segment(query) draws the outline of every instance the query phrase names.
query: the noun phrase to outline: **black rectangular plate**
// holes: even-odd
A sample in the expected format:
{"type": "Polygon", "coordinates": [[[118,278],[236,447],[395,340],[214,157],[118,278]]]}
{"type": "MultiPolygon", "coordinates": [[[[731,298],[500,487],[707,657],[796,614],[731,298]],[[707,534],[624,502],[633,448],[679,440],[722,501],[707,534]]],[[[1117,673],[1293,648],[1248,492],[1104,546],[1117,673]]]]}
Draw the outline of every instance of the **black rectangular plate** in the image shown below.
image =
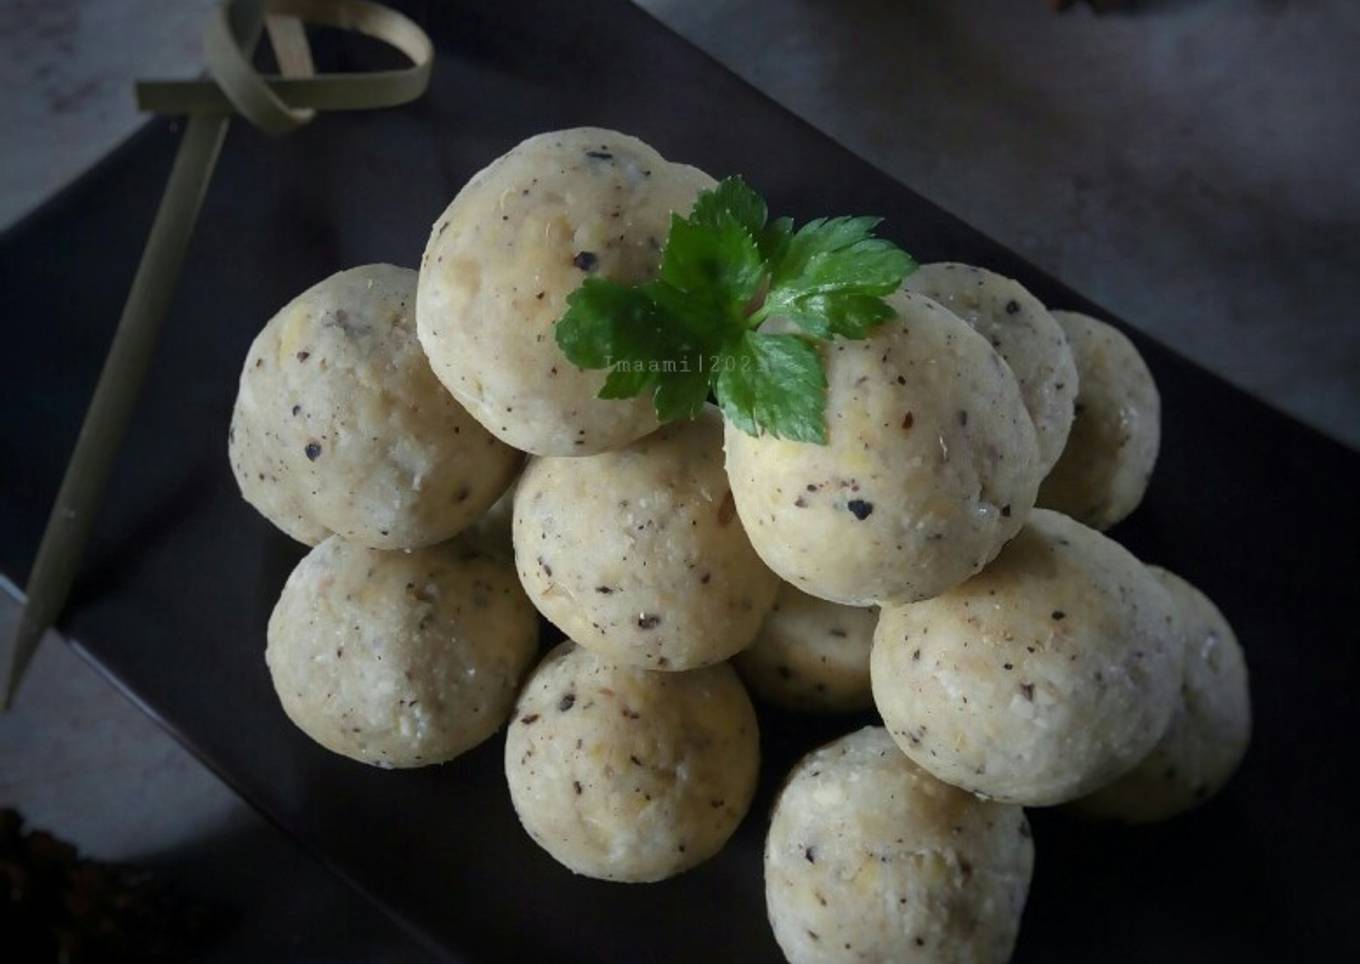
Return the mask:
{"type": "MultiPolygon", "coordinates": [[[[718,174],[745,173],[781,214],[870,213],[886,216],[885,231],[922,259],[974,262],[1020,279],[1049,305],[1105,313],[809,128],[623,0],[573,4],[464,2],[408,5],[440,49],[429,96],[407,109],[325,116],[282,141],[234,124],[143,396],[65,625],[86,653],[245,797],[445,955],[464,961],[779,961],[762,903],[761,844],[774,787],[798,755],[864,721],[763,714],[764,777],[752,812],[724,853],[692,872],[656,886],[620,886],[572,877],[520,831],[503,782],[500,736],[448,766],[385,773],[327,754],[291,726],[275,701],[262,657],[265,622],[286,574],[302,552],[239,500],[225,457],[225,432],[241,360],[258,327],[291,296],[339,268],[380,260],[416,266],[431,224],[468,176],[528,134],[590,123],[638,134],[663,153],[718,174]]],[[[1146,505],[1115,534],[1142,557],[1188,576],[1219,602],[1240,633],[1253,673],[1257,735],[1244,767],[1225,794],[1193,816],[1143,831],[1088,829],[1051,812],[1035,814],[1038,865],[1017,961],[1316,961],[1358,944],[1351,916],[1360,906],[1352,783],[1360,641],[1350,615],[1360,552],[1360,458],[1133,332],[1161,387],[1165,414],[1162,456],[1146,505]]],[[[176,125],[159,120],[0,242],[0,284],[8,318],[0,358],[0,570],[22,584],[126,291],[177,139],[176,125]]],[[[390,61],[372,44],[325,37],[319,51],[323,68],[364,69],[390,61]]],[[[1002,150],[980,131],[976,150],[1002,150]]]]}

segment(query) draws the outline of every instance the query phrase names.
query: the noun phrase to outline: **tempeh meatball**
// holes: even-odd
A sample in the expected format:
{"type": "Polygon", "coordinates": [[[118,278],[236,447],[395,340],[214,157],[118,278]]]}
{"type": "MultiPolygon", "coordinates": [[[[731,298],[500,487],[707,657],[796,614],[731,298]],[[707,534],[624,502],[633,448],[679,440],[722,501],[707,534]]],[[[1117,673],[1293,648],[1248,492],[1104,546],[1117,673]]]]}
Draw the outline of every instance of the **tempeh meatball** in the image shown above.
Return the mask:
{"type": "Polygon", "coordinates": [[[872,608],[843,606],[810,596],[787,583],[782,584],[773,606],[752,645],[735,656],[734,664],[754,694],[767,702],[790,710],[818,712],[849,712],[872,708],[869,675],[869,656],[878,612],[872,608]]]}
{"type": "Polygon", "coordinates": [[[1160,397],[1150,370],[1130,340],[1111,325],[1078,313],[1056,311],[1052,314],[1066,332],[1081,379],[1072,429],[1061,457],[1041,484],[1038,501],[1044,507],[1060,511],[1096,529],[1106,530],[1133,512],[1144,496],[1157,458],[1160,442],[1160,397]]]}
{"type": "Polygon", "coordinates": [[[576,873],[607,880],[645,883],[671,877],[709,858],[723,846],[747,811],[755,788],[759,761],[757,722],[750,701],[732,669],[724,664],[684,673],[660,673],[617,665],[567,641],[551,652],[524,686],[506,739],[505,764],[513,805],[528,834],[554,858],[576,873]]]}
{"type": "Polygon", "coordinates": [[[672,211],[687,215],[699,193],[715,185],[712,179],[694,167],[668,162],[641,140],[612,131],[588,127],[541,134],[524,141],[471,179],[435,224],[422,259],[417,309],[419,337],[436,374],[454,396],[490,431],[509,445],[539,455],[587,455],[623,445],[657,428],[651,397],[618,400],[597,398],[607,373],[573,367],[554,340],[554,324],[565,313],[567,296],[590,276],[630,285],[651,279],[658,269],[672,211]]]}
{"type": "Polygon", "coordinates": [[[887,299],[898,314],[861,341],[836,341],[822,346],[828,384],[826,408],[828,445],[749,435],[729,422],[726,432],[727,472],[741,520],[753,546],[771,569],[803,592],[852,607],[914,601],[941,593],[979,571],[1021,527],[1031,509],[1040,477],[1034,427],[1023,406],[1016,378],[986,340],[947,310],[923,296],[899,292],[887,299]]]}
{"type": "Polygon", "coordinates": [[[582,645],[616,662],[650,669],[686,670],[724,660],[751,643],[774,599],[779,582],[754,552],[737,516],[722,463],[722,419],[710,405],[693,421],[675,422],[626,447],[584,458],[538,458],[529,465],[517,487],[514,512],[515,557],[520,578],[530,598],[545,616],[582,645]]]}
{"type": "Polygon", "coordinates": [[[988,339],[1017,376],[1024,404],[1036,427],[1042,475],[1048,472],[1062,453],[1073,422],[1074,404],[1079,388],[1079,373],[1062,329],[1042,303],[1017,282],[982,268],[956,263],[926,264],[907,277],[904,288],[939,301],[988,339]]]}
{"type": "Polygon", "coordinates": [[[243,497],[288,535],[313,546],[333,532],[369,547],[388,549],[425,547],[453,537],[488,508],[509,484],[523,457],[488,433],[439,385],[415,337],[414,308],[416,273],[408,269],[378,263],[340,272],[313,286],[279,311],[252,342],[242,373],[228,436],[229,459],[243,497]]]}
{"type": "Polygon", "coordinates": [[[1251,710],[1247,668],[1241,646],[1226,619],[1208,597],[1177,575],[1156,567],[1148,567],[1171,594],[1185,648],[1184,675],[1176,709],[1168,729],[1151,753],[1123,777],[1073,804],[1073,808],[1089,815],[1142,824],[1169,818],[1199,806],[1220,791],[1238,767],[1250,742],[1251,710]]]}
{"type": "Polygon", "coordinates": [[[865,727],[809,754],[794,768],[776,802],[765,849],[766,901],[776,938],[790,964],[835,964],[870,961],[928,964],[1004,964],[1015,943],[1033,869],[1034,848],[1024,812],[1020,807],[986,802],[936,779],[902,755],[883,727],[865,727]]]}
{"type": "Polygon", "coordinates": [[[1026,527],[983,572],[948,593],[927,601],[882,610],[871,657],[871,678],[875,703],[894,738],[908,756],[941,780],[996,800],[1035,806],[1056,804],[1080,797],[1130,770],[1152,749],[1167,728],[1178,701],[1183,651],[1169,594],[1138,560],[1112,540],[1058,513],[1036,509],[1026,527]]]}
{"type": "Polygon", "coordinates": [[[509,565],[486,556],[460,540],[411,552],[368,549],[332,536],[313,549],[292,572],[269,621],[266,660],[283,709],[298,727],[329,750],[379,767],[412,767],[447,761],[485,740],[507,720],[519,685],[537,649],[538,622],[509,565]]]}

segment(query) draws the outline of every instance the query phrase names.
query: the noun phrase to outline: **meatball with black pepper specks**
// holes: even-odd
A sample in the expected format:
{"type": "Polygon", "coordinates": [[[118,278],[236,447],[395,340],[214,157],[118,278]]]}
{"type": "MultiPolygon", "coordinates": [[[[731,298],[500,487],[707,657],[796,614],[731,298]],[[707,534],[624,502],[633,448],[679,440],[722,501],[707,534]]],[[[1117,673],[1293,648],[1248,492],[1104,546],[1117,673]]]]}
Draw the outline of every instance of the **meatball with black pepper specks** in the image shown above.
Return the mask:
{"type": "Polygon", "coordinates": [[[1081,314],[1057,311],[1052,315],[1066,331],[1081,378],[1071,433],[1061,457],[1041,484],[1037,503],[1042,506],[1060,511],[1095,529],[1106,530],[1129,515],[1141,502],[1151,477],[1160,446],[1160,397],[1150,370],[1130,340],[1111,325],[1081,314]]]}
{"type": "Polygon", "coordinates": [[[795,766],[775,804],[765,850],[766,907],[778,942],[790,964],[837,964],[870,961],[910,964],[1000,964],[1008,960],[1015,943],[1033,869],[1034,848],[1024,812],[1020,807],[986,802],[934,778],[902,755],[882,727],[866,727],[808,754],[795,766]]]}
{"type": "Polygon", "coordinates": [[[537,649],[538,622],[508,563],[490,558],[461,540],[409,552],[368,549],[332,536],[313,549],[292,572],[268,623],[266,659],[274,686],[288,717],[311,738],[336,753],[379,767],[414,767],[447,761],[485,740],[507,720],[517,689],[537,649]]]}
{"type": "Polygon", "coordinates": [[[431,371],[414,333],[415,272],[408,269],[378,263],[340,272],[313,286],[278,312],[252,342],[241,376],[228,436],[229,461],[243,497],[286,534],[313,546],[332,533],[373,548],[398,549],[428,546],[451,538],[486,510],[506,488],[523,460],[521,454],[497,441],[446,392],[431,371]]]}
{"type": "Polygon", "coordinates": [[[575,368],[555,343],[554,326],[564,313],[567,298],[586,278],[597,277],[631,285],[651,279],[658,269],[672,211],[687,215],[700,192],[714,186],[714,180],[695,168],[667,161],[641,140],[605,129],[580,128],[542,134],[528,139],[472,178],[435,224],[422,259],[417,306],[419,336],[436,374],[454,396],[490,431],[511,446],[539,455],[587,455],[623,445],[655,429],[658,423],[648,394],[624,401],[597,397],[607,373],[575,368]]]}
{"type": "Polygon", "coordinates": [[[738,518],[722,463],[722,421],[716,409],[708,405],[694,421],[675,422],[626,447],[584,458],[538,458],[530,464],[518,485],[514,509],[515,561],[526,592],[542,613],[578,643],[616,662],[657,670],[686,670],[724,660],[751,643],[777,592],[778,582],[752,548],[738,518]]]}
{"type": "Polygon", "coordinates": [[[1016,375],[1023,400],[1037,431],[1041,475],[1047,473],[1063,452],[1073,421],[1074,405],[1079,389],[1079,372],[1062,328],[1044,306],[1019,283],[982,268],[956,263],[936,263],[922,266],[906,278],[904,289],[935,299],[969,324],[992,344],[1016,375]]]}
{"type": "Polygon", "coordinates": [[[764,701],[790,710],[810,712],[850,712],[872,708],[869,675],[869,656],[878,612],[872,608],[843,606],[810,596],[783,582],[775,602],[752,645],[738,654],[732,661],[753,693],[764,701]]]}
{"type": "Polygon", "coordinates": [[[821,346],[828,384],[826,401],[827,445],[818,445],[761,435],[755,438],[729,422],[726,431],[726,467],[740,518],[757,553],[781,578],[813,596],[851,606],[913,601],[941,593],[979,571],[1021,527],[1032,506],[1040,477],[1034,427],[1023,406],[1015,376],[984,338],[946,309],[920,295],[898,292],[886,298],[897,314],[864,340],[831,342],[821,346]]]}
{"type": "Polygon", "coordinates": [[[554,858],[576,873],[612,881],[653,882],[678,874],[709,858],[724,845],[748,809],[755,787],[759,761],[757,722],[750,701],[732,669],[725,664],[683,673],[660,673],[619,666],[567,641],[549,653],[524,687],[510,725],[505,748],[505,766],[513,805],[527,833],[554,858]]]}
{"type": "Polygon", "coordinates": [[[1184,674],[1177,706],[1168,729],[1151,753],[1127,774],[1071,806],[1086,815],[1132,823],[1146,823],[1170,818],[1204,803],[1221,790],[1241,762],[1250,741],[1251,710],[1247,668],[1241,647],[1228,621],[1208,597],[1179,576],[1157,567],[1148,568],[1171,594],[1180,635],[1186,648],[1184,674]]]}
{"type": "Polygon", "coordinates": [[[940,597],[910,605],[882,609],[871,656],[871,679],[875,703],[894,739],[914,762],[946,782],[1001,801],[1037,806],[1061,803],[1082,796],[1128,771],[1151,750],[1165,731],[1177,703],[1183,654],[1169,593],[1138,560],[1112,540],[1060,514],[1036,509],[1025,528],[982,573],[940,597]]]}

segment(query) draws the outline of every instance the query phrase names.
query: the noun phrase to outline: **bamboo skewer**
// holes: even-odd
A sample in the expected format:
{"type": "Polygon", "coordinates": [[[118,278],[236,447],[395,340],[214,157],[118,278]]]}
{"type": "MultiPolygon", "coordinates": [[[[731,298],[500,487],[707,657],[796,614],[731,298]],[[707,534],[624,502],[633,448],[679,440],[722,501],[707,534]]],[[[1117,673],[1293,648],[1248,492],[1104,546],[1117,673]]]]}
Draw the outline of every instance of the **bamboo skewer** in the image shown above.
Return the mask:
{"type": "MultiPolygon", "coordinates": [[[[76,575],[119,448],[124,437],[205,196],[232,115],[199,113],[190,116],[109,350],[46,527],[29,578],[26,599],[13,631],[0,698],[0,710],[7,710],[45,632],[61,614],[76,575]]],[[[252,25],[251,48],[258,37],[259,22],[252,25]]]]}
{"type": "Polygon", "coordinates": [[[427,84],[433,51],[428,39],[411,21],[380,5],[359,0],[274,0],[233,3],[227,0],[204,34],[210,72],[217,82],[163,82],[139,85],[139,104],[168,113],[190,114],[146,245],[29,576],[26,599],[0,666],[0,712],[8,708],[45,632],[59,618],[76,577],[108,480],[128,427],[233,112],[239,111],[264,130],[281,133],[312,119],[312,105],[288,104],[277,93],[282,84],[254,73],[249,59],[265,23],[290,89],[318,95],[331,107],[365,108],[399,103],[419,95],[427,84]],[[411,69],[367,75],[316,75],[300,19],[361,31],[393,44],[413,59],[411,69]]]}
{"type": "Polygon", "coordinates": [[[143,381],[203,199],[229,123],[229,115],[196,115],[190,118],[182,140],[143,255],[44,534],[28,582],[27,599],[13,632],[0,709],[7,709],[45,631],[53,624],[64,606],[143,381]]]}

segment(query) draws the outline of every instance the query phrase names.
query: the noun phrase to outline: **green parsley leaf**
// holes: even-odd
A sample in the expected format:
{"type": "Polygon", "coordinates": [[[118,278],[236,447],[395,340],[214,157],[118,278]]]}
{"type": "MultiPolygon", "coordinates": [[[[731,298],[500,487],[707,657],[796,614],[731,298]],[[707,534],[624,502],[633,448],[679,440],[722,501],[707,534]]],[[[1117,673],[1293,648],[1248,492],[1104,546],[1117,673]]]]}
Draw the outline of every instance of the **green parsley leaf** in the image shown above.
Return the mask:
{"type": "Polygon", "coordinates": [[[646,358],[652,348],[652,335],[660,326],[659,314],[652,299],[642,289],[625,287],[603,279],[591,277],[567,297],[567,311],[555,326],[555,337],[559,346],[573,363],[582,368],[593,369],[608,368],[616,359],[646,358]]]}
{"type": "Polygon", "coordinates": [[[732,218],[721,216],[715,226],[706,226],[673,215],[660,270],[661,281],[695,299],[703,301],[712,311],[715,323],[720,320],[740,323],[744,307],[754,296],[764,277],[764,264],[757,244],[745,227],[732,218]]]}
{"type": "Polygon", "coordinates": [[[758,237],[764,228],[768,214],[765,200],[739,177],[729,177],[724,179],[713,189],[703,192],[696,201],[688,220],[699,227],[718,228],[725,221],[733,221],[745,229],[753,237],[758,237]]]}
{"type": "Polygon", "coordinates": [[[893,310],[880,297],[851,292],[832,297],[818,294],[809,295],[791,300],[778,312],[778,316],[793,322],[815,337],[830,338],[837,335],[850,339],[866,338],[872,328],[893,316],[893,310]]]}
{"type": "Polygon", "coordinates": [[[649,393],[661,422],[697,416],[712,390],[727,419],[747,432],[825,444],[825,376],[815,339],[864,337],[894,313],[883,297],[896,290],[916,263],[891,243],[872,235],[879,219],[866,217],[816,219],[796,231],[790,218],[769,219],[765,200],[735,176],[700,195],[688,217],[673,215],[657,279],[632,288],[592,276],[567,298],[567,310],[555,327],[555,339],[569,360],[581,368],[609,370],[600,398],[629,398],[649,393]],[[801,328],[804,334],[761,333],[758,326],[771,317],[786,320],[801,328]]]}
{"type": "Polygon", "coordinates": [[[649,285],[630,288],[602,279],[591,277],[567,297],[567,310],[555,327],[556,341],[570,360],[581,368],[611,369],[600,398],[630,398],[655,385],[667,373],[665,361],[701,357],[702,337],[691,333],[678,314],[666,310],[649,285]]]}
{"type": "Polygon", "coordinates": [[[897,289],[905,276],[916,266],[911,257],[887,241],[871,236],[879,220],[872,217],[817,219],[803,226],[790,238],[772,267],[770,287],[759,313],[760,317],[785,317],[818,337],[864,338],[869,329],[891,316],[873,305],[883,305],[881,298],[897,289]]]}
{"type": "Polygon", "coordinates": [[[782,260],[790,242],[793,232],[793,222],[791,218],[785,217],[772,222],[759,234],[758,241],[761,253],[767,265],[776,264],[782,260]]]}
{"type": "Polygon", "coordinates": [[[790,334],[764,334],[747,330],[725,359],[717,378],[717,394],[725,416],[748,434],[757,435],[762,428],[774,436],[805,442],[826,443],[825,405],[826,385],[825,375],[819,350],[805,338],[790,334]]]}
{"type": "Polygon", "coordinates": [[[645,365],[635,370],[631,367],[617,366],[609,371],[604,385],[598,394],[599,399],[625,399],[635,397],[656,383],[656,376],[648,372],[645,365]]]}
{"type": "Polygon", "coordinates": [[[677,370],[669,374],[659,382],[654,395],[654,404],[659,420],[664,423],[683,418],[694,419],[702,411],[710,392],[710,376],[702,356],[696,356],[681,363],[677,370]]]}

